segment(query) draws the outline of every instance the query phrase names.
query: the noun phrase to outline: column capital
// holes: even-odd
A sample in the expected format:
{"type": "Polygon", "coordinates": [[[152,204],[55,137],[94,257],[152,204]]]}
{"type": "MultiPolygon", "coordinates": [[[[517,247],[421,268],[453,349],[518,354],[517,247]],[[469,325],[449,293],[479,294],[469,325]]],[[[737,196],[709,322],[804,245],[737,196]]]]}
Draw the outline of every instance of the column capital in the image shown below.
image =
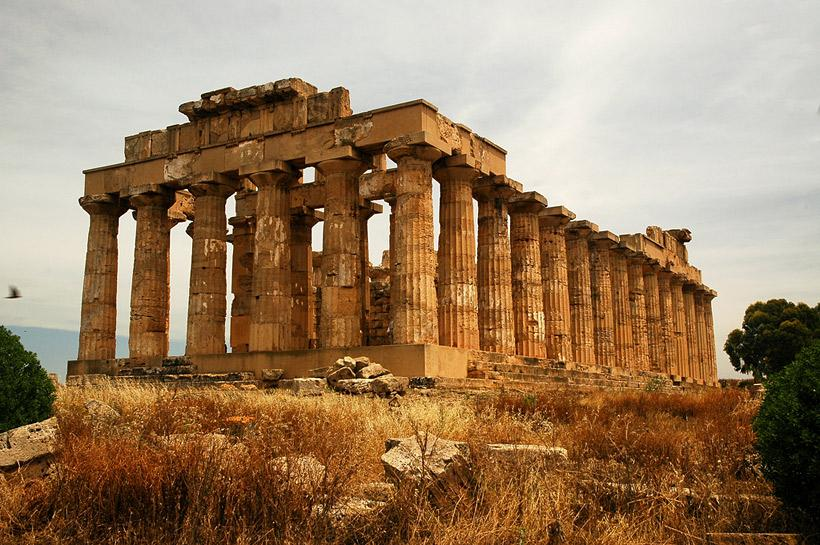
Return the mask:
{"type": "Polygon", "coordinates": [[[657,275],[664,271],[661,270],[660,262],[656,259],[651,258],[642,254],[638,254],[643,257],[642,265],[644,274],[655,274],[657,275]]]}
{"type": "Polygon", "coordinates": [[[135,210],[144,207],[155,207],[168,209],[173,205],[175,200],[175,191],[160,186],[155,187],[141,191],[137,193],[133,193],[128,196],[128,205],[135,210]]]}
{"type": "Polygon", "coordinates": [[[243,165],[239,169],[239,176],[248,178],[258,187],[277,185],[285,185],[290,186],[292,182],[300,177],[299,171],[290,166],[287,162],[279,160],[267,160],[256,163],[243,165]]]}
{"type": "Polygon", "coordinates": [[[459,155],[442,158],[433,165],[433,177],[440,182],[461,181],[465,181],[472,182],[480,176],[480,170],[475,167],[474,161],[469,161],[470,158],[464,155],[459,155]]]}
{"type": "Polygon", "coordinates": [[[226,183],[226,178],[219,176],[212,179],[205,179],[197,181],[188,186],[188,190],[194,197],[209,196],[218,196],[226,199],[235,192],[235,184],[231,183],[226,183]]]}
{"type": "Polygon", "coordinates": [[[240,216],[235,216],[228,219],[228,224],[234,227],[234,231],[238,228],[244,228],[252,226],[256,222],[256,217],[251,215],[244,215],[240,216]]]}
{"type": "Polygon", "coordinates": [[[412,138],[399,137],[392,140],[384,146],[384,151],[391,160],[398,163],[399,159],[410,157],[420,160],[432,162],[436,161],[442,156],[442,152],[436,148],[427,144],[411,142],[412,138]]]}
{"type": "Polygon", "coordinates": [[[576,215],[572,212],[563,206],[554,206],[543,209],[539,214],[539,223],[543,226],[553,226],[551,227],[565,226],[571,221],[575,219],[576,215]]]}
{"type": "Polygon", "coordinates": [[[128,208],[125,202],[117,196],[112,194],[105,193],[101,194],[93,194],[80,197],[78,201],[80,205],[85,211],[91,215],[109,215],[118,217],[127,211],[128,208]]]}
{"type": "Polygon", "coordinates": [[[473,183],[473,196],[479,199],[485,199],[500,198],[506,200],[514,195],[522,192],[523,186],[522,184],[503,175],[480,177],[473,183]]]}
{"type": "Polygon", "coordinates": [[[535,191],[528,192],[515,194],[508,199],[508,209],[510,213],[538,213],[546,209],[547,205],[547,198],[535,191]]]}
{"type": "Polygon", "coordinates": [[[253,216],[256,214],[256,210],[258,191],[254,189],[243,188],[236,192],[235,196],[236,208],[236,216],[253,216]]]}
{"type": "Polygon", "coordinates": [[[334,158],[323,160],[313,166],[325,177],[338,173],[344,173],[359,176],[371,167],[370,163],[366,160],[354,157],[346,157],[342,158],[334,158]]]}
{"type": "Polygon", "coordinates": [[[290,212],[291,216],[291,222],[312,227],[318,223],[324,221],[324,212],[316,210],[303,206],[291,208],[290,212]]]}
{"type": "Polygon", "coordinates": [[[586,238],[599,231],[598,225],[587,220],[575,220],[568,223],[565,229],[568,238],[575,239],[586,238]]]}
{"type": "Polygon", "coordinates": [[[590,241],[599,248],[616,248],[620,240],[618,236],[610,231],[598,231],[600,232],[590,234],[590,241]]]}

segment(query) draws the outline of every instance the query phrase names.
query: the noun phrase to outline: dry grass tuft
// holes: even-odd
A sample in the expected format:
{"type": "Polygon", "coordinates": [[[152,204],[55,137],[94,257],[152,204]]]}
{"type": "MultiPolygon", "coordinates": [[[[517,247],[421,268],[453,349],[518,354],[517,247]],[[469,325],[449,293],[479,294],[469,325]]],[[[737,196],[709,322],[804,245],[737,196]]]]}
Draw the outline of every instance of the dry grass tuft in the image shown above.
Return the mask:
{"type": "Polygon", "coordinates": [[[582,544],[702,543],[706,531],[786,530],[789,522],[769,496],[771,489],[758,473],[751,426],[758,405],[739,389],[701,394],[549,392],[537,395],[487,394],[474,399],[448,392],[431,398],[411,394],[395,409],[384,400],[328,395],[318,398],[298,398],[279,392],[172,391],[151,386],[118,386],[62,390],[58,402],[61,450],[53,474],[45,480],[22,482],[0,479],[0,543],[232,544],[291,543],[582,544]],[[343,529],[330,523],[334,506],[370,482],[384,479],[380,460],[385,438],[422,432],[469,442],[475,454],[475,486],[447,506],[432,507],[420,492],[404,488],[378,512],[343,529]],[[481,455],[483,444],[498,442],[532,443],[567,447],[570,462],[563,468],[495,466],[481,455]],[[122,415],[114,423],[90,420],[82,404],[91,397],[108,404],[122,415]],[[294,467],[298,456],[313,456],[328,468],[324,479],[307,480],[294,467]],[[175,434],[197,434],[194,439],[174,439],[175,434]]]}

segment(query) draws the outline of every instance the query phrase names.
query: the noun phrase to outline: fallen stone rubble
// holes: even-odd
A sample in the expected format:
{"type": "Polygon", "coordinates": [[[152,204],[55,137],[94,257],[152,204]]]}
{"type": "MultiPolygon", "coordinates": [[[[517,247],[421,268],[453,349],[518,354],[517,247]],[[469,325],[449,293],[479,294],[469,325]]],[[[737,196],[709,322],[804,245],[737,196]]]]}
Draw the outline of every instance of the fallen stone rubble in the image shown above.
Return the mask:
{"type": "Polygon", "coordinates": [[[310,370],[310,376],[305,378],[283,379],[284,371],[280,369],[266,369],[262,371],[263,384],[267,387],[276,387],[288,389],[296,396],[313,396],[322,395],[328,388],[337,392],[352,395],[370,395],[387,398],[403,395],[409,386],[409,378],[395,376],[388,369],[364,356],[347,356],[337,359],[332,365],[310,370]]]}

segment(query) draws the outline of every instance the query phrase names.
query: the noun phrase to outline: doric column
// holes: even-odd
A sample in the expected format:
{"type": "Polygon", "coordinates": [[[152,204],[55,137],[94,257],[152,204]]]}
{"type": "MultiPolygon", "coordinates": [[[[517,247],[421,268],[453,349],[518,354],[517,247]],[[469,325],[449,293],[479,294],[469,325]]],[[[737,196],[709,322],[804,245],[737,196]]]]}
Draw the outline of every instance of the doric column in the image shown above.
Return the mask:
{"type": "Polygon", "coordinates": [[[590,265],[593,317],[595,325],[595,354],[597,365],[604,367],[616,367],[614,331],[614,318],[611,279],[611,268],[610,249],[619,242],[617,235],[608,231],[601,231],[590,236],[590,265]]]}
{"type": "Polygon", "coordinates": [[[369,327],[369,320],[371,300],[371,288],[369,251],[368,220],[374,215],[383,211],[382,206],[378,204],[367,201],[360,202],[359,226],[360,240],[360,254],[362,277],[362,281],[359,283],[361,307],[360,318],[360,326],[362,333],[362,344],[366,344],[370,336],[369,327]]]}
{"type": "Polygon", "coordinates": [[[195,197],[194,206],[195,218],[193,223],[191,269],[189,295],[186,348],[187,355],[225,353],[226,286],[227,232],[227,221],[225,211],[226,200],[234,191],[234,184],[222,175],[215,175],[212,180],[199,181],[187,188],[195,197]]]}
{"type": "Polygon", "coordinates": [[[545,332],[544,301],[541,271],[541,262],[539,242],[539,214],[546,208],[547,202],[546,198],[536,192],[528,192],[512,196],[509,200],[512,282],[513,319],[516,342],[516,353],[524,356],[541,358],[545,358],[545,332]]]}
{"type": "Polygon", "coordinates": [[[701,380],[699,366],[699,349],[697,335],[696,315],[694,295],[695,286],[691,283],[685,282],[683,286],[684,313],[685,325],[685,334],[688,357],[687,363],[690,375],[686,375],[698,383],[701,380]]]}
{"type": "Polygon", "coordinates": [[[168,217],[168,209],[174,202],[174,192],[156,185],[152,189],[129,197],[129,205],[135,209],[136,227],[133,268],[129,333],[129,357],[135,359],[167,356],[169,347],[169,273],[170,227],[168,217]]]}
{"type": "MultiPolygon", "coordinates": [[[[672,293],[672,275],[669,271],[661,269],[655,262],[652,275],[657,278],[660,316],[660,345],[661,367],[662,371],[677,377],[681,377],[680,358],[678,347],[676,320],[677,309],[676,301],[672,293]]],[[[644,281],[650,278],[647,274],[644,281]]]]}
{"type": "Polygon", "coordinates": [[[324,179],[326,195],[324,213],[322,261],[321,260],[322,290],[319,342],[320,347],[349,347],[362,345],[362,297],[360,284],[364,279],[361,251],[361,227],[358,179],[367,166],[357,157],[352,149],[350,156],[325,160],[315,166],[324,179]]]}
{"type": "Polygon", "coordinates": [[[707,363],[712,385],[718,385],[718,374],[716,358],[715,336],[712,307],[712,301],[717,295],[716,291],[709,289],[704,297],[704,319],[706,327],[707,363]]]}
{"type": "Polygon", "coordinates": [[[258,188],[256,199],[256,224],[254,244],[254,263],[249,333],[249,351],[277,351],[291,348],[292,335],[291,312],[292,307],[290,270],[291,266],[290,245],[290,187],[298,178],[298,174],[285,161],[271,160],[266,162],[240,167],[239,176],[247,176],[258,188]]]}
{"type": "Polygon", "coordinates": [[[672,310],[674,337],[674,352],[676,359],[677,374],[682,377],[691,378],[691,371],[688,366],[689,356],[686,334],[686,329],[685,306],[682,286],[683,288],[683,280],[674,274],[670,279],[671,302],[672,310]]]}
{"type": "Polygon", "coordinates": [[[385,149],[389,157],[398,164],[395,185],[395,199],[392,244],[390,251],[391,265],[391,313],[393,339],[395,344],[436,344],[439,340],[438,313],[435,280],[437,265],[437,258],[434,247],[434,221],[432,195],[432,163],[442,155],[440,151],[428,145],[408,145],[399,140],[389,142],[385,149]]]}
{"type": "Polygon", "coordinates": [[[570,222],[567,226],[566,230],[569,298],[570,308],[570,327],[571,331],[574,362],[589,365],[596,365],[595,350],[595,340],[591,284],[590,261],[588,237],[599,230],[596,224],[583,220],[570,222]]]}
{"type": "MultiPolygon", "coordinates": [[[[628,256],[628,275],[629,301],[632,330],[633,354],[636,369],[650,371],[660,371],[659,367],[650,366],[649,349],[649,327],[647,317],[647,302],[646,289],[644,284],[643,267],[646,257],[642,254],[630,252],[628,256]]],[[[655,284],[655,291],[653,299],[655,328],[659,325],[659,312],[657,298],[657,285],[655,284]]],[[[654,360],[657,366],[658,360],[654,360]]]]}
{"type": "Polygon", "coordinates": [[[562,206],[553,206],[545,209],[539,216],[539,227],[541,255],[541,271],[545,318],[545,345],[547,358],[567,362],[573,360],[571,331],[570,326],[570,305],[566,237],[565,228],[569,221],[575,218],[575,214],[562,206]]]}
{"type": "Polygon", "coordinates": [[[315,296],[313,288],[313,267],[312,230],[313,226],[324,218],[323,213],[307,208],[291,210],[290,223],[290,250],[291,264],[290,268],[292,305],[291,321],[292,339],[291,348],[303,350],[310,348],[312,340],[318,338],[315,329],[315,296]]]}
{"type": "Polygon", "coordinates": [[[613,306],[613,316],[616,366],[623,369],[642,370],[636,360],[634,350],[632,315],[631,310],[627,253],[628,249],[624,246],[619,245],[610,248],[611,276],[611,283],[613,306]]]}
{"type": "Polygon", "coordinates": [[[445,158],[442,165],[435,168],[434,175],[440,186],[440,203],[439,212],[440,226],[438,250],[438,281],[437,285],[439,332],[439,345],[478,349],[479,343],[476,255],[476,236],[474,223],[473,182],[479,175],[479,171],[463,163],[463,156],[445,158]]]}
{"type": "Polygon", "coordinates": [[[513,320],[511,253],[508,225],[507,199],[517,192],[516,182],[501,176],[479,179],[474,186],[474,193],[478,201],[478,242],[477,257],[478,311],[479,333],[481,350],[507,354],[515,354],[515,334],[513,320]]]}
{"type": "Polygon", "coordinates": [[[78,200],[80,205],[90,216],[82,300],[81,318],[79,340],[78,360],[111,359],[115,357],[116,347],[116,305],[118,250],[117,241],[119,218],[127,209],[120,201],[119,197],[110,194],[86,195],[78,200]]]}
{"type": "MultiPolygon", "coordinates": [[[[649,368],[654,371],[667,374],[671,373],[670,368],[670,354],[667,349],[665,336],[660,287],[658,273],[659,268],[657,260],[644,257],[643,263],[641,267],[643,277],[647,332],[647,344],[649,368]]],[[[666,291],[668,296],[668,282],[666,291]]],[[[671,322],[669,331],[671,332],[671,322]]]]}
{"type": "Polygon", "coordinates": [[[256,205],[257,191],[245,188],[235,194],[236,210],[236,216],[229,219],[229,223],[232,227],[232,233],[228,240],[233,243],[232,266],[232,280],[231,284],[233,299],[231,306],[230,335],[231,352],[249,352],[251,302],[253,298],[253,282],[254,244],[256,225],[256,205]]]}
{"type": "Polygon", "coordinates": [[[707,336],[704,306],[704,296],[707,290],[703,285],[697,285],[694,292],[695,316],[695,323],[697,330],[698,359],[699,377],[704,384],[711,384],[711,378],[707,361],[708,357],[707,336]]]}

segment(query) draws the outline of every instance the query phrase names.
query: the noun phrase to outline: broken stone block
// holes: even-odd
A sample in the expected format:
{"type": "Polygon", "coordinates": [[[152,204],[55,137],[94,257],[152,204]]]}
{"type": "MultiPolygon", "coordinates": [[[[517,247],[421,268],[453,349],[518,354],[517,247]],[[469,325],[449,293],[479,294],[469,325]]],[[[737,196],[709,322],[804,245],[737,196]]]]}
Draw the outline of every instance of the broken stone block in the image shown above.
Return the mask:
{"type": "Polygon", "coordinates": [[[362,368],[355,373],[358,378],[369,379],[376,378],[385,375],[389,374],[390,372],[378,363],[374,363],[362,368]]]}
{"type": "Polygon", "coordinates": [[[299,455],[295,456],[284,456],[276,458],[271,461],[274,469],[281,474],[288,482],[298,488],[308,492],[317,489],[322,483],[325,474],[326,468],[319,460],[312,456],[308,455],[299,455]]]}
{"type": "Polygon", "coordinates": [[[349,356],[345,356],[336,360],[332,367],[337,368],[347,367],[355,370],[356,365],[356,361],[353,357],[349,356]]]}
{"type": "Polygon", "coordinates": [[[469,446],[465,443],[438,438],[434,435],[423,432],[410,437],[393,440],[392,446],[381,458],[387,480],[398,486],[410,483],[416,486],[422,486],[428,489],[433,500],[439,504],[458,494],[473,481],[469,446]]]}
{"type": "Polygon", "coordinates": [[[388,397],[394,395],[403,395],[410,381],[405,377],[397,377],[391,374],[387,374],[376,378],[372,380],[372,389],[373,393],[381,397],[388,397]]]}
{"type": "Polygon", "coordinates": [[[360,494],[363,498],[370,500],[386,502],[392,499],[396,492],[396,488],[394,484],[380,481],[367,483],[361,487],[360,494]]]}
{"type": "Polygon", "coordinates": [[[261,377],[263,381],[268,382],[276,382],[280,380],[284,375],[284,369],[262,369],[261,373],[261,377]]]}
{"type": "Polygon", "coordinates": [[[315,368],[308,371],[307,375],[311,378],[322,378],[322,379],[326,378],[328,374],[337,369],[336,367],[330,366],[315,368]]]}
{"type": "Polygon", "coordinates": [[[53,417],[43,421],[19,427],[0,434],[0,471],[14,470],[24,465],[37,461],[46,461],[51,459],[56,445],[57,419],[53,417]]]}
{"type": "Polygon", "coordinates": [[[419,376],[417,377],[411,377],[409,380],[409,387],[416,389],[432,389],[436,387],[437,378],[433,377],[419,376]]]}
{"type": "Polygon", "coordinates": [[[93,423],[109,423],[116,420],[120,417],[120,413],[108,405],[100,401],[93,399],[89,399],[84,405],[85,408],[89,417],[93,423]]]}
{"type": "Polygon", "coordinates": [[[354,368],[356,372],[368,366],[372,363],[368,357],[364,356],[358,356],[354,358],[355,362],[355,366],[354,368]]]}
{"type": "Polygon", "coordinates": [[[350,379],[343,379],[336,382],[333,387],[337,392],[353,395],[362,395],[372,393],[372,381],[368,379],[354,378],[350,379]]]}
{"type": "Polygon", "coordinates": [[[351,379],[356,378],[356,374],[351,367],[345,367],[341,367],[333,371],[327,375],[327,381],[330,386],[334,387],[337,382],[341,380],[351,379]]]}
{"type": "Polygon", "coordinates": [[[325,380],[317,378],[296,378],[290,381],[290,389],[294,396],[318,396],[323,395],[326,383],[325,380]]]}
{"type": "MultiPolygon", "coordinates": [[[[354,497],[343,497],[326,512],[334,528],[343,528],[355,525],[365,527],[369,522],[370,517],[386,505],[386,502],[354,497]]],[[[314,515],[320,515],[323,513],[323,505],[318,505],[314,507],[314,515]]]]}
{"type": "Polygon", "coordinates": [[[528,467],[533,466],[541,468],[545,466],[556,466],[563,465],[568,459],[567,449],[560,447],[550,447],[542,445],[524,444],[487,444],[486,453],[489,459],[496,463],[518,467],[528,467]]]}

